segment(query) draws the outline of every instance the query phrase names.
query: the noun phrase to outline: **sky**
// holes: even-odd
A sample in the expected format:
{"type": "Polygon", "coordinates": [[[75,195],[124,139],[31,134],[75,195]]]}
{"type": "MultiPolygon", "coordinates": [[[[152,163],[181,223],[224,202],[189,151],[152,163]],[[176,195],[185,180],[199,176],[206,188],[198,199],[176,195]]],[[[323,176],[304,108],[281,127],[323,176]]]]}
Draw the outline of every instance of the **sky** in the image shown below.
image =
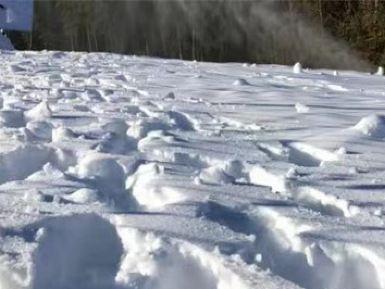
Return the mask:
{"type": "Polygon", "coordinates": [[[33,8],[33,0],[0,0],[1,7],[0,10],[0,28],[2,29],[9,30],[28,31],[32,30],[33,8]]]}

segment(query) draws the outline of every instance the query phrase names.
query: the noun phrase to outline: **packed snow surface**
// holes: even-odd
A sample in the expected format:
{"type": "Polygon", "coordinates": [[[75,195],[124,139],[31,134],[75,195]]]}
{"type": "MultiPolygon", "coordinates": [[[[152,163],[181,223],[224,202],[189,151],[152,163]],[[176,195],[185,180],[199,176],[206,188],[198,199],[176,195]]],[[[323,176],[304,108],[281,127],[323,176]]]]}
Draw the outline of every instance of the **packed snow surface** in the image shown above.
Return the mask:
{"type": "Polygon", "coordinates": [[[0,289],[201,289],[379,289],[385,287],[385,78],[380,74],[371,75],[360,72],[303,70],[298,63],[294,67],[190,62],[106,54],[1,51],[0,57],[0,289]]]}

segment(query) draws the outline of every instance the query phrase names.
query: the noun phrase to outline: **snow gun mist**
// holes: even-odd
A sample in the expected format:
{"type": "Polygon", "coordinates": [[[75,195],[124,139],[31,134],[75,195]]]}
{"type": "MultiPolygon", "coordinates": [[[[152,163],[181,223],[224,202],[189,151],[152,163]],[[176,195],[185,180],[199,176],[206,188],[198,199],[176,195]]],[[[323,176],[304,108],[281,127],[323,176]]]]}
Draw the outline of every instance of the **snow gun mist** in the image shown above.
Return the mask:
{"type": "Polygon", "coordinates": [[[318,68],[351,69],[368,71],[372,69],[371,65],[360,57],[341,40],[336,40],[319,25],[294,9],[292,1],[247,1],[225,0],[203,1],[187,0],[161,0],[135,1],[37,1],[35,12],[40,16],[35,19],[35,28],[44,32],[45,38],[44,48],[60,50],[102,51],[203,61],[226,62],[236,62],[291,64],[300,61],[305,67],[318,68]],[[44,26],[44,24],[49,22],[55,25],[44,26]],[[61,37],[54,37],[55,33],[61,37]]]}

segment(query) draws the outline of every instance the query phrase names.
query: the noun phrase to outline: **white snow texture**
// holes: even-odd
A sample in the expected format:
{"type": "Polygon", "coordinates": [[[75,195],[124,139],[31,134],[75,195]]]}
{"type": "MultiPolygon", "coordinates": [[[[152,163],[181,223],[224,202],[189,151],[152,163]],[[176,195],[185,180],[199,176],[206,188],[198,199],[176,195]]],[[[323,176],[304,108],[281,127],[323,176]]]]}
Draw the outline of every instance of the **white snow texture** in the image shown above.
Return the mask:
{"type": "Polygon", "coordinates": [[[349,71],[303,70],[299,63],[292,67],[269,65],[218,64],[94,53],[36,52],[0,51],[0,289],[296,289],[385,289],[385,153],[385,79],[381,73],[373,75],[349,71]]]}

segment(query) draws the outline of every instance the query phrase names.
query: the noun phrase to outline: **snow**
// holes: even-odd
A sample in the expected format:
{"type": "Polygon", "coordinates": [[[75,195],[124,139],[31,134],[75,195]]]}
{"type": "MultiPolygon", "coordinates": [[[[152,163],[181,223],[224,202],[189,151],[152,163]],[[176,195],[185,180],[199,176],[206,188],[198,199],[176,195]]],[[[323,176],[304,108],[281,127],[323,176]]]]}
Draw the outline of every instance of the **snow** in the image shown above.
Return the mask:
{"type": "Polygon", "coordinates": [[[293,67],[293,73],[298,74],[302,73],[302,67],[301,63],[297,62],[293,67]]]}
{"type": "Polygon", "coordinates": [[[300,64],[293,67],[269,65],[220,64],[94,53],[1,51],[0,59],[0,288],[13,289],[181,289],[292,289],[296,288],[319,289],[385,289],[385,237],[384,224],[385,201],[384,110],[384,77],[354,71],[302,70],[300,64]]]}
{"type": "Polygon", "coordinates": [[[381,138],[385,138],[385,116],[380,115],[376,114],[372,114],[370,115],[365,117],[360,120],[354,127],[354,129],[364,134],[369,136],[381,138]]]}
{"type": "Polygon", "coordinates": [[[46,120],[46,119],[51,117],[52,113],[51,109],[49,107],[48,103],[44,101],[42,101],[34,107],[24,113],[26,119],[30,121],[32,120],[37,121],[46,120]]]}
{"type": "Polygon", "coordinates": [[[380,76],[383,76],[384,74],[384,68],[381,66],[379,66],[377,71],[376,74],[380,76]]]}
{"type": "Polygon", "coordinates": [[[309,108],[309,107],[305,105],[300,103],[296,103],[295,106],[296,111],[299,113],[308,113],[310,109],[309,108]]]}

